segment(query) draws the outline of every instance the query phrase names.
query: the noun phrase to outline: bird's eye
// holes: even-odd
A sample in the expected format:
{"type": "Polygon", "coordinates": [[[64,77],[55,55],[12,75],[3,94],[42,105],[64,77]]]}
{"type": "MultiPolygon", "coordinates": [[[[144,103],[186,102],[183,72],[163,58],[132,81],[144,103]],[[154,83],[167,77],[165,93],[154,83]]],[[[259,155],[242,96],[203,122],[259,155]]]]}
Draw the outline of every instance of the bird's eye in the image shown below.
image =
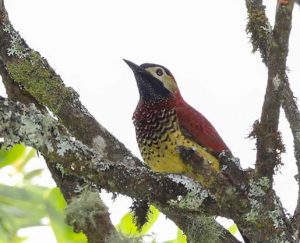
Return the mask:
{"type": "Polygon", "coordinates": [[[159,67],[156,71],[156,73],[158,76],[162,76],[163,74],[163,70],[160,68],[159,67]]]}

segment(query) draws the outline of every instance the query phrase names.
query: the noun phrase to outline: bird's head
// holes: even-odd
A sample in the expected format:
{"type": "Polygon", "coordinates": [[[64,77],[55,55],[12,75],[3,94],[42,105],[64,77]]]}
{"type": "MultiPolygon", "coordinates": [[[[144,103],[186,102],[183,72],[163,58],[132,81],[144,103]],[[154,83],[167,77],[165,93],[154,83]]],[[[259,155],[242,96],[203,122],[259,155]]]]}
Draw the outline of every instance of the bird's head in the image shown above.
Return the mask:
{"type": "Polygon", "coordinates": [[[139,66],[130,61],[124,59],[124,60],[132,70],[135,76],[137,83],[141,99],[148,101],[159,101],[168,98],[176,97],[179,93],[178,87],[174,78],[170,71],[166,68],[160,65],[155,64],[145,63],[139,66]]]}

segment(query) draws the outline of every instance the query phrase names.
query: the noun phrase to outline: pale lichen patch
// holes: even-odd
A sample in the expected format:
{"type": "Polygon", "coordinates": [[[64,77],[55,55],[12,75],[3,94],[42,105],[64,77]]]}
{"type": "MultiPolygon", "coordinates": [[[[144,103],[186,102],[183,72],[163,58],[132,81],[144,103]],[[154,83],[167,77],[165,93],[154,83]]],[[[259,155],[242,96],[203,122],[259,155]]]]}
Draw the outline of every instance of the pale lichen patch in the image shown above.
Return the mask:
{"type": "Polygon", "coordinates": [[[210,195],[208,190],[202,188],[201,185],[196,182],[190,178],[183,175],[172,174],[167,176],[169,178],[176,183],[181,184],[188,190],[188,194],[184,196],[178,196],[175,201],[174,199],[173,199],[169,201],[170,206],[171,205],[175,205],[181,208],[185,208],[198,210],[201,205],[202,205],[203,201],[209,197],[210,195]]]}
{"type": "Polygon", "coordinates": [[[96,136],[93,140],[92,146],[93,144],[93,149],[101,155],[105,157],[106,157],[107,153],[106,155],[106,149],[107,145],[105,140],[104,138],[100,136],[96,136]]]}
{"type": "Polygon", "coordinates": [[[277,91],[278,90],[281,83],[281,79],[280,79],[278,74],[276,74],[274,78],[273,77],[272,81],[274,88],[274,90],[277,91]]]}
{"type": "Polygon", "coordinates": [[[184,175],[174,174],[170,174],[166,176],[176,183],[179,184],[179,183],[185,186],[188,191],[193,192],[191,191],[198,192],[202,190],[201,185],[199,184],[190,178],[184,175]]]}
{"type": "Polygon", "coordinates": [[[79,193],[84,192],[82,191],[86,188],[82,186],[78,184],[77,184],[74,190],[74,192],[78,194],[79,193]]]}
{"type": "Polygon", "coordinates": [[[130,154],[126,154],[128,155],[124,156],[123,160],[120,162],[128,166],[129,167],[135,167],[136,165],[136,164],[132,155],[130,154]]]}
{"type": "Polygon", "coordinates": [[[101,200],[98,192],[94,192],[89,190],[85,190],[81,195],[72,199],[71,202],[66,209],[66,221],[69,225],[73,225],[75,227],[75,231],[78,231],[78,229],[83,229],[89,225],[90,225],[96,229],[97,225],[95,219],[102,215],[107,214],[108,209],[105,205],[101,200]]]}
{"type": "Polygon", "coordinates": [[[266,177],[262,177],[257,180],[251,179],[249,182],[249,191],[248,196],[250,203],[251,208],[249,212],[246,215],[246,219],[249,221],[255,221],[265,213],[266,212],[262,212],[263,206],[261,202],[260,203],[260,199],[266,195],[266,191],[271,187],[270,182],[268,178],[266,177]]]}
{"type": "Polygon", "coordinates": [[[259,27],[264,31],[270,33],[272,33],[272,27],[268,21],[265,25],[259,27]]]}
{"type": "Polygon", "coordinates": [[[283,215],[282,216],[283,212],[281,210],[282,206],[280,202],[279,198],[276,197],[274,201],[275,209],[273,211],[269,211],[268,213],[270,218],[271,218],[273,222],[273,226],[277,229],[278,228],[280,228],[284,226],[283,215]]]}
{"type": "Polygon", "coordinates": [[[55,166],[55,168],[61,172],[62,176],[64,176],[66,174],[64,169],[62,165],[58,163],[56,163],[55,166]]]}
{"type": "Polygon", "coordinates": [[[110,167],[110,164],[108,163],[103,162],[99,161],[97,162],[95,162],[95,164],[96,170],[100,172],[100,171],[103,172],[107,171],[110,167]]]}
{"type": "Polygon", "coordinates": [[[215,221],[215,218],[210,216],[198,215],[200,216],[192,217],[189,222],[189,226],[186,232],[189,237],[189,242],[199,242],[212,243],[221,242],[222,232],[218,226],[215,221]]]}
{"type": "Polygon", "coordinates": [[[250,180],[249,185],[250,186],[249,191],[249,197],[261,197],[265,195],[267,190],[270,188],[270,182],[268,178],[266,177],[262,177],[257,180],[257,181],[252,179],[250,180]]]}
{"type": "MultiPolygon", "coordinates": [[[[42,146],[46,146],[49,152],[53,151],[53,147],[51,142],[49,139],[49,132],[53,129],[51,118],[47,115],[41,114],[41,112],[37,110],[34,104],[32,104],[26,108],[23,106],[24,110],[20,111],[20,115],[16,117],[13,113],[4,111],[4,116],[2,118],[3,127],[9,126],[10,128],[9,136],[5,136],[4,142],[6,147],[9,148],[15,144],[21,142],[20,138],[22,137],[22,143],[35,148],[39,150],[42,146]],[[11,122],[13,122],[14,128],[11,128],[11,122]]],[[[17,102],[18,105],[22,106],[21,104],[17,102]]],[[[8,102],[6,106],[9,106],[8,102]]]]}
{"type": "MultiPolygon", "coordinates": [[[[96,156],[93,151],[79,141],[74,139],[73,137],[48,114],[42,114],[32,103],[30,106],[26,106],[20,103],[9,103],[6,99],[0,108],[0,133],[4,138],[4,147],[9,148],[15,144],[21,142],[38,150],[43,150],[44,153],[51,153],[55,151],[57,155],[63,157],[71,153],[76,156],[76,166],[77,164],[77,159],[79,162],[84,155],[93,161],[98,161],[102,158],[96,156]],[[16,104],[15,110],[18,110],[14,113],[10,112],[10,105],[12,105],[16,104]]],[[[57,169],[62,170],[62,167],[57,169]]]]}
{"type": "Polygon", "coordinates": [[[65,153],[70,150],[74,150],[72,149],[74,148],[71,143],[68,142],[70,141],[63,140],[62,139],[58,145],[57,151],[58,155],[63,156],[64,156],[65,153]]]}
{"type": "Polygon", "coordinates": [[[15,56],[21,59],[22,59],[28,56],[29,54],[30,49],[24,45],[24,42],[18,33],[18,32],[15,31],[10,23],[6,23],[8,24],[4,24],[3,31],[9,34],[10,36],[10,47],[7,48],[7,55],[10,56],[15,56]]]}

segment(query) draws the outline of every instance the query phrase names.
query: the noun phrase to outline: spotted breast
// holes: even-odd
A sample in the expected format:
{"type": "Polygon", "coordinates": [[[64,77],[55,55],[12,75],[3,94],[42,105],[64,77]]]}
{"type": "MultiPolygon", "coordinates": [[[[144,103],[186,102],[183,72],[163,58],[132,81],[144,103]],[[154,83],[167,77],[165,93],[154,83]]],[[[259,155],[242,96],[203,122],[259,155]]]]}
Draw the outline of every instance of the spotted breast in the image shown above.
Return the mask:
{"type": "Polygon", "coordinates": [[[138,145],[142,156],[145,162],[149,165],[151,169],[158,172],[179,173],[187,172],[190,168],[181,158],[178,148],[182,146],[187,148],[191,148],[215,167],[219,171],[219,167],[217,159],[198,144],[183,134],[179,126],[176,111],[173,107],[174,105],[172,99],[159,102],[146,102],[140,101],[134,113],[133,117],[138,145]]]}

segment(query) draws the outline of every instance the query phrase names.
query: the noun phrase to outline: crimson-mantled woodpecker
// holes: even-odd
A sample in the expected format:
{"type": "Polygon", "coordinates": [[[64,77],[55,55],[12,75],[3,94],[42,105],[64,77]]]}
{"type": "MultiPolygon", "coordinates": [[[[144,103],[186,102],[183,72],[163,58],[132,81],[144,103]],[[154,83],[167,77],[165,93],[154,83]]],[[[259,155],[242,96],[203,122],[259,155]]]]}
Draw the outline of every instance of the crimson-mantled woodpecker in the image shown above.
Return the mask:
{"type": "Polygon", "coordinates": [[[133,115],[133,119],[136,132],[136,137],[141,154],[145,162],[149,165],[152,170],[159,172],[176,173],[189,174],[190,167],[182,159],[178,150],[178,147],[192,148],[199,156],[203,158],[204,163],[211,164],[218,172],[219,168],[218,155],[224,150],[228,150],[228,148],[211,123],[200,113],[184,101],[173,76],[169,70],[161,65],[146,63],[139,66],[128,60],[124,60],[133,71],[139,89],[140,99],[133,115]]]}

